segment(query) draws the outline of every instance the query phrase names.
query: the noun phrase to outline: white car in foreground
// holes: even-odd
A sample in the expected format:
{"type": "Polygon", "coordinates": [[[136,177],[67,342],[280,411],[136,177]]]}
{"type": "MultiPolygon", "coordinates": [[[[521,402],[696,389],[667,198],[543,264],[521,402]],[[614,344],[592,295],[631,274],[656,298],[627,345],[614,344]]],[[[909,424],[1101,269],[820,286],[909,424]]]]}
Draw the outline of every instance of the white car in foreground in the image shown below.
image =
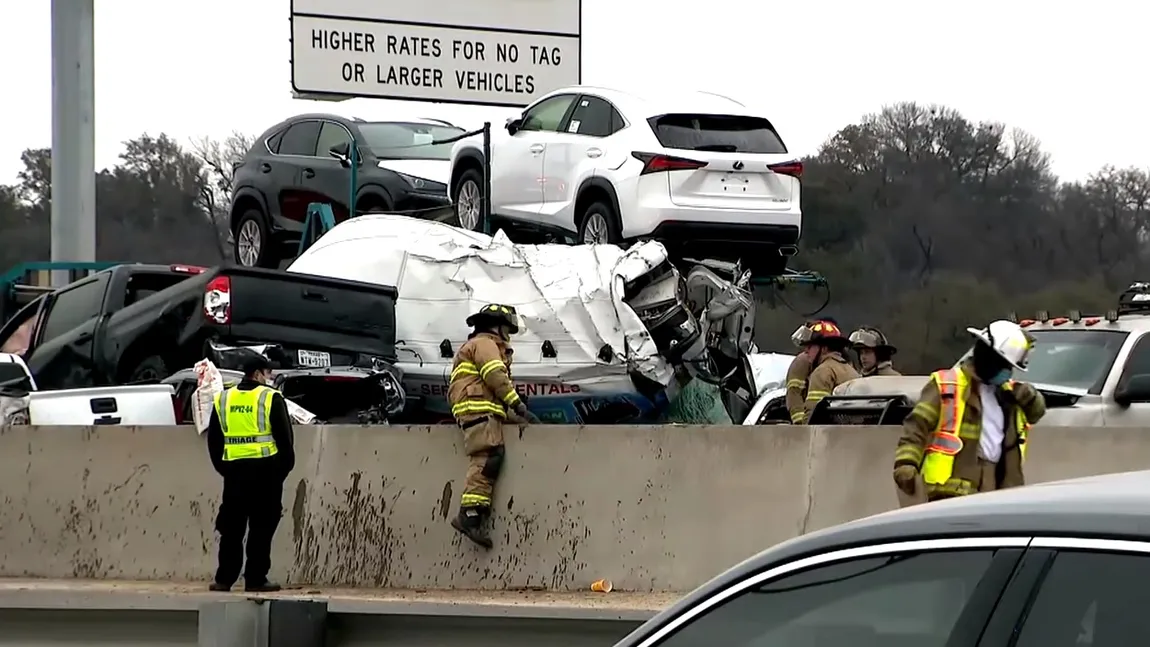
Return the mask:
{"type": "MultiPolygon", "coordinates": [[[[802,224],[800,200],[803,163],[789,150],[768,118],[728,97],[703,92],[673,91],[642,95],[600,87],[570,87],[543,96],[491,137],[491,224],[573,237],[583,243],[612,243],[651,238],[663,242],[672,256],[736,260],[768,274],[779,274],[795,251],[802,224]]],[[[479,137],[459,141],[453,149],[450,191],[461,227],[480,230],[483,187],[483,150],[479,137]]]]}

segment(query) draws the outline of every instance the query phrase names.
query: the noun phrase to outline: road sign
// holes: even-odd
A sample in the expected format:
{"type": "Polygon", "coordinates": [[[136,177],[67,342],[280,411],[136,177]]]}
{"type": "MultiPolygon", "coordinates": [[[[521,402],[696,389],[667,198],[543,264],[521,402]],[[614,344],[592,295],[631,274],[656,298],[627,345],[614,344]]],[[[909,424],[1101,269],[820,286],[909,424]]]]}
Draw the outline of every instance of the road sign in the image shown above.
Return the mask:
{"type": "Polygon", "coordinates": [[[291,0],[292,88],[299,97],[334,99],[370,97],[501,106],[525,106],[549,91],[581,82],[581,0],[429,0],[409,4],[392,0],[291,0]]]}

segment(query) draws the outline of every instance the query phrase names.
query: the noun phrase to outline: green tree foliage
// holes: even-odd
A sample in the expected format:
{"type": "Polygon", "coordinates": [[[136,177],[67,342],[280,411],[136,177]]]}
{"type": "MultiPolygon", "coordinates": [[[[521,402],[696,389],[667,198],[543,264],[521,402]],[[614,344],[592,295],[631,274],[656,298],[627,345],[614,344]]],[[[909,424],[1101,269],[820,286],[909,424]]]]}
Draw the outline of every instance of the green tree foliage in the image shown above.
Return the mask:
{"type": "MultiPolygon", "coordinates": [[[[203,139],[187,151],[171,137],[144,135],[126,142],[118,164],[96,175],[97,259],[142,262],[215,264],[225,259],[226,217],[231,175],[223,176],[245,152],[248,140],[237,134],[221,142],[203,139]]],[[[0,240],[0,268],[7,268],[20,262],[44,260],[50,256],[51,168],[50,149],[28,149],[20,156],[23,166],[14,185],[0,187],[0,222],[5,236],[0,240]]]]}
{"type": "MultiPolygon", "coordinates": [[[[831,280],[832,302],[823,313],[834,317],[846,328],[867,324],[880,326],[900,349],[895,365],[910,371],[933,370],[953,362],[971,342],[966,330],[1015,312],[1026,318],[1041,310],[1064,313],[1074,310],[1101,313],[1116,306],[1117,293],[1132,280],[1150,280],[1150,252],[1147,248],[1150,177],[1145,170],[1104,168],[1081,182],[1060,183],[1050,170],[1049,158],[1031,135],[993,123],[972,123],[951,109],[907,103],[887,107],[832,135],[815,156],[807,159],[803,185],[804,231],[796,267],[821,271],[831,280]]],[[[804,288],[789,288],[785,293],[764,293],[756,332],[762,347],[790,353],[787,336],[804,318],[781,307],[779,296],[799,310],[811,310],[822,301],[804,288]]]]}

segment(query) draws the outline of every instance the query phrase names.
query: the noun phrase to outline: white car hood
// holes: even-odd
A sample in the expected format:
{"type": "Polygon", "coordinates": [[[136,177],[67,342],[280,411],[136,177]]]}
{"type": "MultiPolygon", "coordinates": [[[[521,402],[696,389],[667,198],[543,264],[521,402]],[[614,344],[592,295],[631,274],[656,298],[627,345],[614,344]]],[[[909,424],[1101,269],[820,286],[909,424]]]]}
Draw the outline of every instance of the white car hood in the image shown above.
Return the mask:
{"type": "Polygon", "coordinates": [[[390,170],[414,177],[441,183],[446,185],[450,182],[451,166],[450,161],[444,160],[380,160],[377,164],[381,168],[390,170]]]}
{"type": "Polygon", "coordinates": [[[787,372],[795,356],[777,353],[754,353],[747,356],[756,389],[758,395],[766,391],[776,389],[784,386],[787,372]]]}
{"type": "Polygon", "coordinates": [[[457,350],[471,331],[464,321],[486,303],[514,305],[526,327],[513,340],[515,364],[549,366],[557,377],[586,374],[589,368],[624,365],[665,386],[671,383],[674,368],[662,357],[635,311],[623,301],[623,284],[652,270],[667,258],[666,250],[657,242],[642,242],[625,251],[615,246],[515,245],[501,231],[493,237],[435,222],[394,215],[366,215],[344,221],[324,235],[289,266],[288,271],[396,286],[399,293],[396,309],[398,350],[402,361],[417,359],[422,363],[451,365],[452,357],[441,357],[440,344],[446,339],[457,350]],[[555,348],[557,358],[543,358],[541,348],[546,340],[555,348]],[[614,356],[606,363],[597,357],[606,344],[614,356]]]}

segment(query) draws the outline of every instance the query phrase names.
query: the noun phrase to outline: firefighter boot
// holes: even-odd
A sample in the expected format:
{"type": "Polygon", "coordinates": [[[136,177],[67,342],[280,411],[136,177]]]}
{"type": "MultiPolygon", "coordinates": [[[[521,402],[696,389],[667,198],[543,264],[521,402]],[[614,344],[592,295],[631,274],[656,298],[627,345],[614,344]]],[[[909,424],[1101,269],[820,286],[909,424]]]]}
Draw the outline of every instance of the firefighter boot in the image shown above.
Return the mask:
{"type": "Polygon", "coordinates": [[[451,520],[451,524],[454,529],[476,544],[487,549],[492,548],[493,544],[486,530],[486,522],[490,513],[489,508],[469,506],[461,507],[456,517],[451,520]]]}

